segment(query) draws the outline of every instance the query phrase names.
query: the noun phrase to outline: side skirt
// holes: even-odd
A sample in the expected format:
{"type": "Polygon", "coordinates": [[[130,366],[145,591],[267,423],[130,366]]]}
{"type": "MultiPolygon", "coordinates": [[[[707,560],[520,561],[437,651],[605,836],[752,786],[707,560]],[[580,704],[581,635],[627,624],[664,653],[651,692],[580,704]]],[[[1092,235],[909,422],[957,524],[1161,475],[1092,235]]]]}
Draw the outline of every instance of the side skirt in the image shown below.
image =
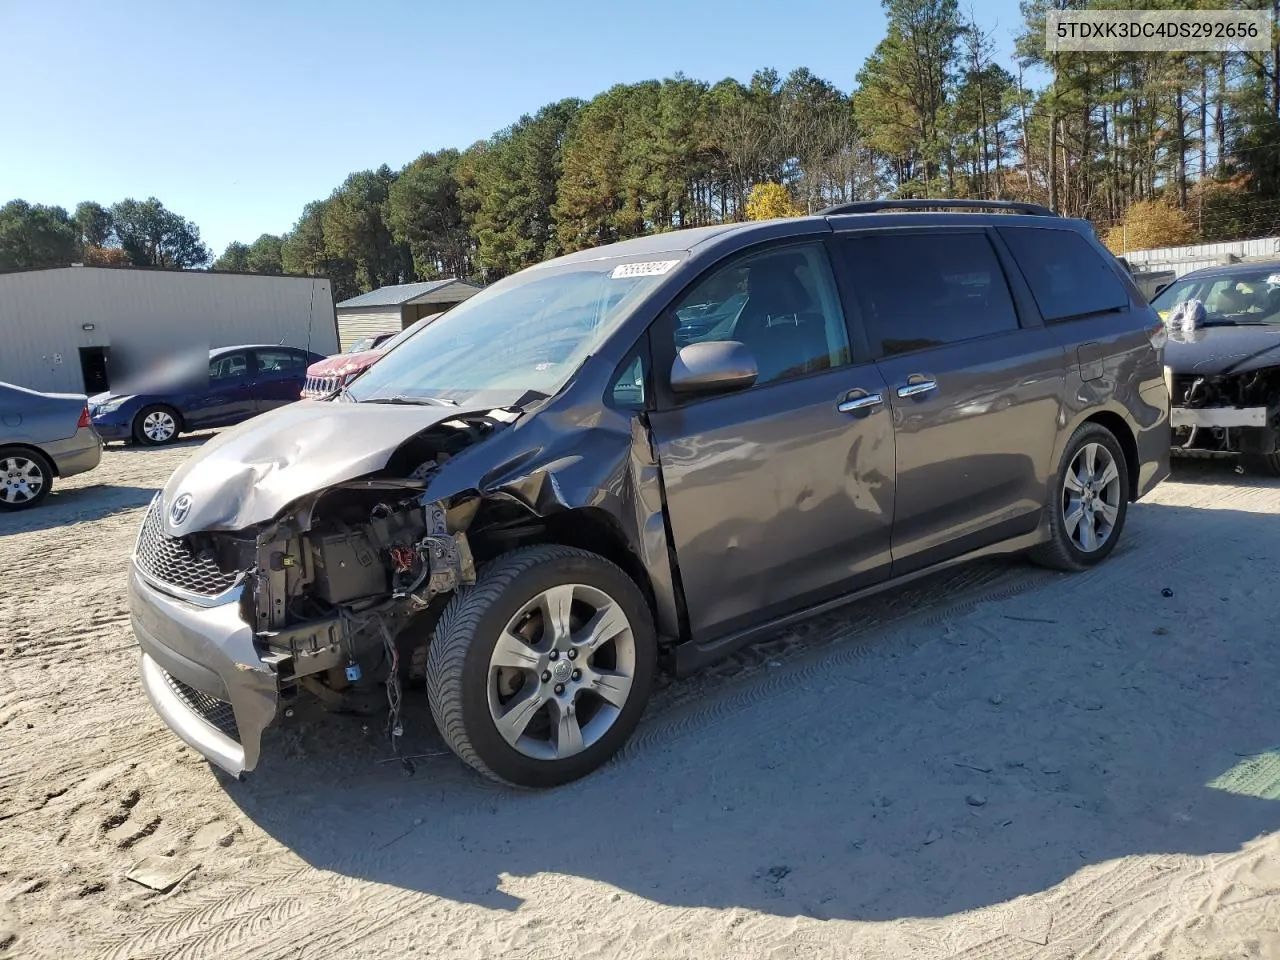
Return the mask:
{"type": "Polygon", "coordinates": [[[975,550],[921,569],[774,619],[754,627],[702,643],[686,642],[680,644],[671,651],[672,668],[678,677],[685,677],[743,648],[804,620],[829,613],[865,598],[976,560],[997,556],[1021,553],[1048,540],[1048,527],[1043,522],[1035,531],[975,550]]]}

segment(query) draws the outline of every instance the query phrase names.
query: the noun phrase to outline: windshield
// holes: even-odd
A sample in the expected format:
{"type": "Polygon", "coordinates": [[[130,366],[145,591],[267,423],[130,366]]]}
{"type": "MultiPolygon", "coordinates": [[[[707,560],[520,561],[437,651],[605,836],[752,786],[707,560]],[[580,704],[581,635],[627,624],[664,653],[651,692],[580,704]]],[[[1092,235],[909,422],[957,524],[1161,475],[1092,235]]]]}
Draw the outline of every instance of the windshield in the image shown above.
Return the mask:
{"type": "Polygon", "coordinates": [[[436,313],[419,319],[412,324],[376,346],[378,352],[385,353],[409,338],[442,314],[436,313]]]}
{"type": "Polygon", "coordinates": [[[553,396],[628,314],[678,261],[673,254],[658,263],[620,264],[616,261],[599,261],[525,271],[499,282],[454,307],[405,340],[350,385],[349,396],[356,401],[429,400],[461,402],[479,394],[499,393],[516,398],[530,391],[553,396]]]}
{"type": "Polygon", "coordinates": [[[1266,323],[1280,323],[1280,270],[1275,265],[1251,272],[1233,272],[1229,274],[1176,281],[1158,295],[1152,302],[1152,306],[1163,316],[1179,304],[1192,299],[1199,299],[1204,305],[1206,322],[1221,324],[1266,323]]]}

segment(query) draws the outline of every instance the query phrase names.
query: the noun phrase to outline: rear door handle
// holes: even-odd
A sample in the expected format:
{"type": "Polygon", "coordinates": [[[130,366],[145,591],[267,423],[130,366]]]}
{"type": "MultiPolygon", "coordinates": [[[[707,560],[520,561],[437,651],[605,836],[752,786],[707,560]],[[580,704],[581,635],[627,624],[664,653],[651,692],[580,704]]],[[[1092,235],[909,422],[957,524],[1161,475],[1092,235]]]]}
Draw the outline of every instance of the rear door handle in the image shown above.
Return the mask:
{"type": "Polygon", "coordinates": [[[883,397],[880,393],[869,394],[858,391],[854,391],[838,404],[837,409],[841,412],[847,413],[868,412],[878,408],[883,405],[883,397]]]}
{"type": "Polygon", "coordinates": [[[937,389],[937,382],[933,380],[920,379],[911,381],[897,389],[897,396],[901,398],[908,398],[922,395],[928,393],[937,389]]]}

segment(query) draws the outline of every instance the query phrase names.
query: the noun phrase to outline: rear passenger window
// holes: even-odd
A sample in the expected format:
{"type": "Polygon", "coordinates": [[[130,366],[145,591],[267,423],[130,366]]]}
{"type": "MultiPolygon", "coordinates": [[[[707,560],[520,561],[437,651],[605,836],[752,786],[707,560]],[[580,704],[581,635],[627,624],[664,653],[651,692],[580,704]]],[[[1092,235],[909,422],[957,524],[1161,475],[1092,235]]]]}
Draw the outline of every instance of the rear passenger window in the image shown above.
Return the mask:
{"type": "Polygon", "coordinates": [[[257,368],[259,373],[265,373],[269,374],[285,372],[299,368],[303,365],[301,357],[291,351],[262,350],[257,352],[258,361],[257,368]]]}
{"type": "Polygon", "coordinates": [[[1045,321],[1062,320],[1125,308],[1129,297],[1113,268],[1085,238],[1071,230],[1018,227],[998,229],[1028,284],[1045,321]]]}
{"type": "Polygon", "coordinates": [[[955,235],[917,234],[860,237],[850,240],[847,250],[871,347],[880,358],[1016,330],[1019,325],[1011,294],[996,254],[985,234],[968,233],[955,235]]]}

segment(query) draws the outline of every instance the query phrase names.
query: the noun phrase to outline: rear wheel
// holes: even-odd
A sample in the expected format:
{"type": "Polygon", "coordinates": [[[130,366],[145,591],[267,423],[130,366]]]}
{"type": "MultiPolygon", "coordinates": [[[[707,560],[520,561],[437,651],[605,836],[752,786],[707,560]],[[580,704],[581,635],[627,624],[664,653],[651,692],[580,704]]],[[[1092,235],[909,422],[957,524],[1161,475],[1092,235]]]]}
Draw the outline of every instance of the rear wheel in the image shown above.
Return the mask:
{"type": "Polygon", "coordinates": [[[1246,465],[1259,472],[1269,474],[1273,476],[1280,476],[1280,453],[1269,454],[1253,456],[1245,458],[1246,465]]]}
{"type": "Polygon", "coordinates": [[[525,787],[549,787],[576,780],[603,765],[633,733],[648,698],[656,663],[656,639],[649,609],[640,589],[622,570],[598,555],[569,547],[537,545],[500,556],[481,571],[476,583],[459,591],[444,610],[428,651],[426,682],[432,714],[445,741],[462,760],[489,778],[525,787]]]}
{"type": "Polygon", "coordinates": [[[135,439],[141,444],[150,446],[163,445],[174,442],[180,436],[179,415],[172,408],[162,405],[154,405],[143,408],[134,418],[132,432],[135,439]]]}
{"type": "Polygon", "coordinates": [[[33,507],[39,503],[48,495],[53,483],[54,469],[49,460],[41,454],[33,450],[8,448],[0,450],[0,510],[15,510],[33,507]]]}
{"type": "Polygon", "coordinates": [[[1097,423],[1085,423],[1073,434],[1063,455],[1054,488],[1054,495],[1049,505],[1050,540],[1031,552],[1031,559],[1051,568],[1069,571],[1083,570],[1104,560],[1116,546],[1127,516],[1129,481],[1126,461],[1118,441],[1110,431],[1097,423]]]}

